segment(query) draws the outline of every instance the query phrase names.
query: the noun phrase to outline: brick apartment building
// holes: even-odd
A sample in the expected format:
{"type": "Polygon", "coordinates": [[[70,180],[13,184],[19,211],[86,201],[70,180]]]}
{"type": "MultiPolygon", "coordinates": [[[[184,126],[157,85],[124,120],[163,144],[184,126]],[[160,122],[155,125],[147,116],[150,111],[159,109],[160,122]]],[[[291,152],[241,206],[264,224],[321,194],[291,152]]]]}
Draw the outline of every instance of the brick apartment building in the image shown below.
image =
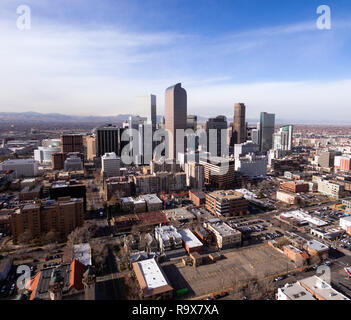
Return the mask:
{"type": "Polygon", "coordinates": [[[82,225],[84,222],[84,210],[83,199],[71,199],[69,196],[64,198],[59,198],[58,201],[50,200],[26,205],[12,213],[10,217],[10,226],[13,242],[16,243],[21,235],[28,230],[32,239],[37,238],[51,231],[57,232],[63,239],[65,237],[77,227],[82,225]]]}

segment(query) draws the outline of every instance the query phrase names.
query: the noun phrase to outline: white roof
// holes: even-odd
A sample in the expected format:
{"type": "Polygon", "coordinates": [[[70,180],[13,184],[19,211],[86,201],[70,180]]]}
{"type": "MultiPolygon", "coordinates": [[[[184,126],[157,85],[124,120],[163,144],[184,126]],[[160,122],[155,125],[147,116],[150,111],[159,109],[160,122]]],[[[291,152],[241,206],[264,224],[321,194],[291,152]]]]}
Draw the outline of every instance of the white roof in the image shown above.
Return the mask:
{"type": "Polygon", "coordinates": [[[320,242],[315,240],[311,240],[307,242],[308,247],[309,247],[317,251],[323,251],[329,248],[327,247],[329,246],[327,246],[320,242]]]}
{"type": "Polygon", "coordinates": [[[314,275],[314,276],[300,280],[301,281],[298,282],[307,287],[316,294],[326,300],[351,300],[345,296],[331,287],[332,286],[319,277],[314,275]]]}
{"type": "Polygon", "coordinates": [[[162,201],[158,198],[156,194],[147,194],[145,195],[141,195],[140,197],[144,199],[147,203],[162,204],[162,201]]]}
{"type": "Polygon", "coordinates": [[[281,291],[291,300],[316,300],[310,292],[309,292],[298,283],[293,283],[295,284],[287,284],[282,288],[280,288],[280,292],[281,291]]]}
{"type": "Polygon", "coordinates": [[[138,262],[139,267],[143,275],[146,284],[148,289],[153,289],[164,286],[168,284],[162,272],[154,259],[149,259],[138,262]]]}
{"type": "Polygon", "coordinates": [[[199,239],[188,229],[183,229],[185,230],[180,230],[179,232],[182,237],[182,239],[186,244],[188,248],[194,248],[203,246],[203,245],[199,239]]]}
{"type": "Polygon", "coordinates": [[[286,218],[294,218],[300,221],[307,221],[307,222],[315,225],[320,227],[329,224],[324,221],[320,219],[312,217],[312,216],[306,213],[301,210],[293,210],[295,211],[285,212],[280,215],[286,218]]]}

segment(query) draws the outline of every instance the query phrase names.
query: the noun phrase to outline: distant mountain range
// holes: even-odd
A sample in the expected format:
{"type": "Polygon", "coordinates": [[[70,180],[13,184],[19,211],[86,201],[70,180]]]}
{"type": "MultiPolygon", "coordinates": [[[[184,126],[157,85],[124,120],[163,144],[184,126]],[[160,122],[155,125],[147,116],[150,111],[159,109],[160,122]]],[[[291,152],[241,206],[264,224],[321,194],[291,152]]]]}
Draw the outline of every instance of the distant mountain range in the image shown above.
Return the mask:
{"type": "MultiPolygon", "coordinates": [[[[76,123],[78,122],[83,123],[100,124],[111,123],[116,124],[123,123],[132,114],[119,114],[115,116],[90,116],[68,115],[56,113],[21,112],[0,112],[0,123],[48,123],[76,123]]],[[[326,124],[324,125],[350,124],[350,122],[346,120],[342,121],[336,121],[328,120],[322,121],[298,120],[280,119],[276,119],[276,124],[326,124]]],[[[253,119],[249,118],[245,120],[251,124],[257,123],[260,119],[253,119]]],[[[201,123],[205,122],[208,118],[206,117],[198,116],[198,122],[201,123]]],[[[230,117],[227,117],[227,121],[232,122],[234,118],[230,117]]],[[[157,118],[158,122],[162,116],[158,114],[157,118]]]]}
{"type": "Polygon", "coordinates": [[[9,122],[13,123],[24,122],[28,122],[35,123],[33,122],[44,123],[42,122],[49,123],[72,123],[76,122],[95,123],[121,123],[126,120],[127,120],[130,115],[128,114],[123,114],[115,116],[87,116],[67,115],[56,113],[50,113],[26,112],[21,113],[9,112],[0,112],[0,122],[9,122]]]}

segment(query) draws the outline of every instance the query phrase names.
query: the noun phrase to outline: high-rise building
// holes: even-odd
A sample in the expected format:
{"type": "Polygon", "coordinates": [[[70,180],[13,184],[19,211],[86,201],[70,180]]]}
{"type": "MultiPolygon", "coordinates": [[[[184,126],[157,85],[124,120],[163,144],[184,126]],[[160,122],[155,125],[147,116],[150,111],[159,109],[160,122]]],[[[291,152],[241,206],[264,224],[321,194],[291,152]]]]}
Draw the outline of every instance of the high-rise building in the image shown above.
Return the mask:
{"type": "Polygon", "coordinates": [[[275,124],[275,114],[265,113],[267,112],[261,112],[260,119],[260,148],[261,152],[265,153],[273,147],[273,136],[275,124]]]}
{"type": "Polygon", "coordinates": [[[185,163],[185,169],[187,182],[187,186],[191,188],[193,190],[199,191],[203,189],[204,187],[204,167],[201,165],[197,163],[193,162],[187,162],[189,163],[185,163]]]}
{"type": "Polygon", "coordinates": [[[293,126],[291,125],[281,126],[278,132],[274,134],[273,141],[273,149],[275,150],[279,150],[290,151],[292,148],[293,130],[293,126]]]}
{"type": "Polygon", "coordinates": [[[113,152],[114,152],[119,155],[120,153],[119,151],[120,133],[119,128],[111,124],[110,124],[103,126],[96,129],[96,149],[97,147],[96,153],[98,157],[100,157],[106,153],[113,152]]]}
{"type": "Polygon", "coordinates": [[[61,136],[61,152],[64,153],[76,152],[84,154],[83,137],[82,135],[74,134],[64,134],[62,135],[61,136]]]}
{"type": "Polygon", "coordinates": [[[233,130],[233,134],[234,144],[238,144],[242,143],[246,141],[246,130],[245,115],[245,111],[246,109],[245,104],[241,103],[236,103],[234,107],[234,117],[233,130]]]}
{"type": "Polygon", "coordinates": [[[173,158],[177,159],[177,152],[185,152],[185,140],[178,138],[177,140],[177,130],[180,129],[185,131],[187,127],[187,94],[185,89],[181,87],[181,83],[179,83],[166,89],[165,96],[165,128],[168,132],[168,142],[169,146],[167,158],[173,158]]]}
{"type": "Polygon", "coordinates": [[[89,160],[93,160],[96,155],[96,136],[87,136],[85,137],[86,153],[86,159],[89,160]]]}
{"type": "Polygon", "coordinates": [[[226,149],[227,145],[227,130],[228,126],[227,121],[225,116],[221,115],[214,118],[209,118],[206,123],[207,141],[207,152],[210,152],[212,156],[218,156],[227,155],[226,149]],[[216,130],[215,136],[210,131],[216,130]],[[223,135],[222,130],[226,130],[223,135]]]}
{"type": "Polygon", "coordinates": [[[102,167],[102,174],[107,177],[112,177],[121,175],[120,174],[120,158],[113,152],[111,153],[107,153],[101,157],[102,167]]]}
{"type": "Polygon", "coordinates": [[[148,95],[142,96],[138,96],[137,98],[137,102],[141,115],[145,119],[144,123],[147,124],[151,124],[154,132],[156,128],[157,119],[156,102],[156,95],[150,94],[148,95]]]}

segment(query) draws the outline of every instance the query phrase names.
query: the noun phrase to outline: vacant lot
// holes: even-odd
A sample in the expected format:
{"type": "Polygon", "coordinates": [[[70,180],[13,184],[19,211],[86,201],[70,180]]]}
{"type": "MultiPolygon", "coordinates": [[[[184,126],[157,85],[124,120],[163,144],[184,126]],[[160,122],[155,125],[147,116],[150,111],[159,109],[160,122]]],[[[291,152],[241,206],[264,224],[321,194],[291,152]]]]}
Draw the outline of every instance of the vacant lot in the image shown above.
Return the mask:
{"type": "Polygon", "coordinates": [[[250,247],[227,251],[223,253],[224,259],[212,264],[205,265],[194,268],[189,266],[185,267],[171,264],[163,267],[163,268],[171,283],[175,289],[185,288],[189,288],[190,294],[194,296],[200,296],[218,290],[231,287],[236,287],[239,281],[249,281],[255,279],[262,279],[270,276],[274,277],[295,269],[293,265],[288,258],[273,249],[265,244],[250,247]]]}

